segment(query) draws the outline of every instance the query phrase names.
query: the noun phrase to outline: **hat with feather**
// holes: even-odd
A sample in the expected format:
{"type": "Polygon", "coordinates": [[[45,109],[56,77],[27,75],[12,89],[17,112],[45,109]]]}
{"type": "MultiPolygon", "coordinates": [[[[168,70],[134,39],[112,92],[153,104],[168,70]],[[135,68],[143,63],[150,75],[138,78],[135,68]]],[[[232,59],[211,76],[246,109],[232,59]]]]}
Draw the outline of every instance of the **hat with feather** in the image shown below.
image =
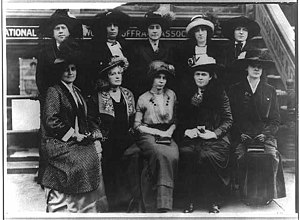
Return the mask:
{"type": "Polygon", "coordinates": [[[176,13],[172,12],[165,7],[161,6],[163,7],[161,7],[154,11],[150,11],[146,13],[142,22],[143,22],[141,25],[141,29],[144,31],[146,31],[151,24],[158,24],[163,28],[161,29],[165,30],[170,27],[170,26],[172,22],[175,18],[175,14],[176,13]]]}

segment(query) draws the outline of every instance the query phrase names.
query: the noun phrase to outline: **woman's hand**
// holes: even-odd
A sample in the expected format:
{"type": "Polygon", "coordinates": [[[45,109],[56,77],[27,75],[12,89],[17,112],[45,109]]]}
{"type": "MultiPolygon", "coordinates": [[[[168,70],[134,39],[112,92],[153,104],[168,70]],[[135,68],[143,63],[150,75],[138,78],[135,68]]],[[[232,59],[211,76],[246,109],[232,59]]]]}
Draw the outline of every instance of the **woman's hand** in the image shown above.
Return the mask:
{"type": "Polygon", "coordinates": [[[167,137],[171,138],[172,134],[171,135],[169,131],[168,133],[168,129],[167,131],[163,131],[159,130],[157,133],[158,136],[163,137],[167,137]]]}
{"type": "Polygon", "coordinates": [[[184,135],[192,139],[194,138],[198,138],[196,137],[200,136],[201,132],[200,134],[200,131],[196,128],[192,129],[189,129],[185,130],[185,131],[184,135]]]}
{"type": "Polygon", "coordinates": [[[243,135],[242,133],[240,137],[242,142],[253,139],[248,135],[243,133],[243,135]]]}
{"type": "Polygon", "coordinates": [[[77,142],[80,142],[87,137],[86,135],[74,132],[72,136],[77,142]]]}
{"type": "Polygon", "coordinates": [[[200,133],[199,136],[201,138],[206,140],[211,139],[217,139],[217,137],[215,133],[209,130],[205,130],[205,132],[204,133],[200,133]]]}
{"type": "Polygon", "coordinates": [[[257,135],[254,139],[255,139],[261,142],[264,142],[266,138],[266,135],[262,134],[257,135]]]}

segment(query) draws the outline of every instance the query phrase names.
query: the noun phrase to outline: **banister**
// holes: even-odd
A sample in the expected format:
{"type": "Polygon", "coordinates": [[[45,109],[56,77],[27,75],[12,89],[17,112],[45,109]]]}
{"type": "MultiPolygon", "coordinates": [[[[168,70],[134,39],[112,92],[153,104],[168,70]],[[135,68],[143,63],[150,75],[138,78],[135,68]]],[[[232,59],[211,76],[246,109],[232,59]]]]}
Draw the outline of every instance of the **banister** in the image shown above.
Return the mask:
{"type": "Polygon", "coordinates": [[[275,62],[277,70],[281,76],[283,83],[286,87],[287,80],[295,80],[295,33],[278,4],[256,4],[255,17],[261,28],[261,34],[275,62]]]}

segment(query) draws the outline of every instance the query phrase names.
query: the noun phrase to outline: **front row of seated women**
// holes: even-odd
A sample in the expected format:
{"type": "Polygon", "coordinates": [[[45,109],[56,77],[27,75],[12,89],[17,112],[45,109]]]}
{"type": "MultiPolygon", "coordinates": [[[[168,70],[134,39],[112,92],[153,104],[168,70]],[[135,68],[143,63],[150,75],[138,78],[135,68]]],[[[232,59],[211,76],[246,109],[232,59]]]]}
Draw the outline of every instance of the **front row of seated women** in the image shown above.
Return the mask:
{"type": "Polygon", "coordinates": [[[263,69],[269,64],[260,53],[247,53],[246,58],[239,61],[248,74],[244,81],[237,84],[230,91],[229,99],[216,76],[221,69],[212,57],[204,56],[192,63],[188,74],[190,85],[183,100],[177,100],[175,93],[167,85],[174,77],[174,69],[161,61],[154,61],[150,64],[148,74],[148,91],[141,95],[135,108],[133,93],[121,86],[124,63],[121,58],[112,58],[105,68],[98,72],[97,92],[85,102],[78,89],[73,84],[76,77],[76,60],[65,57],[56,60],[57,83],[48,89],[42,119],[43,142],[41,149],[47,164],[41,182],[45,189],[48,212],[97,212],[116,211],[117,207],[129,201],[137,186],[133,183],[140,184],[142,206],[145,212],[167,212],[173,209],[173,193],[176,188],[177,173],[182,179],[188,202],[185,213],[193,212],[198,198],[205,198],[209,212],[216,213],[220,211],[220,203],[223,190],[228,186],[230,179],[229,161],[232,144],[230,144],[229,132],[233,124],[232,135],[233,143],[237,143],[237,156],[241,197],[246,203],[254,204],[258,201],[267,204],[274,198],[285,197],[285,188],[279,152],[277,150],[275,135],[279,124],[279,113],[275,90],[261,79],[263,69]],[[132,166],[131,161],[124,159],[124,154],[134,145],[143,162],[132,166]],[[141,164],[141,172],[134,172],[141,164]],[[136,177],[141,179],[135,182],[131,180],[136,177]],[[183,172],[178,174],[178,169],[183,172]],[[175,142],[173,137],[177,137],[175,142]]]}

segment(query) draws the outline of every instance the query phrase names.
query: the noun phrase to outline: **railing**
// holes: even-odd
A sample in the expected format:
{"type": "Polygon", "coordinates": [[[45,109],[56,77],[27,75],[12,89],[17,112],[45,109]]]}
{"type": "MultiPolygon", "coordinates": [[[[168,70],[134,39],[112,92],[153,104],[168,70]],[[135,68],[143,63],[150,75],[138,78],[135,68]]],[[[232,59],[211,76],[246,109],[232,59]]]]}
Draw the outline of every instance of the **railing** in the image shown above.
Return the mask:
{"type": "Polygon", "coordinates": [[[286,81],[295,81],[295,33],[278,4],[256,4],[256,21],[260,24],[261,30],[261,34],[275,62],[277,69],[286,88],[287,88],[286,81]]]}

